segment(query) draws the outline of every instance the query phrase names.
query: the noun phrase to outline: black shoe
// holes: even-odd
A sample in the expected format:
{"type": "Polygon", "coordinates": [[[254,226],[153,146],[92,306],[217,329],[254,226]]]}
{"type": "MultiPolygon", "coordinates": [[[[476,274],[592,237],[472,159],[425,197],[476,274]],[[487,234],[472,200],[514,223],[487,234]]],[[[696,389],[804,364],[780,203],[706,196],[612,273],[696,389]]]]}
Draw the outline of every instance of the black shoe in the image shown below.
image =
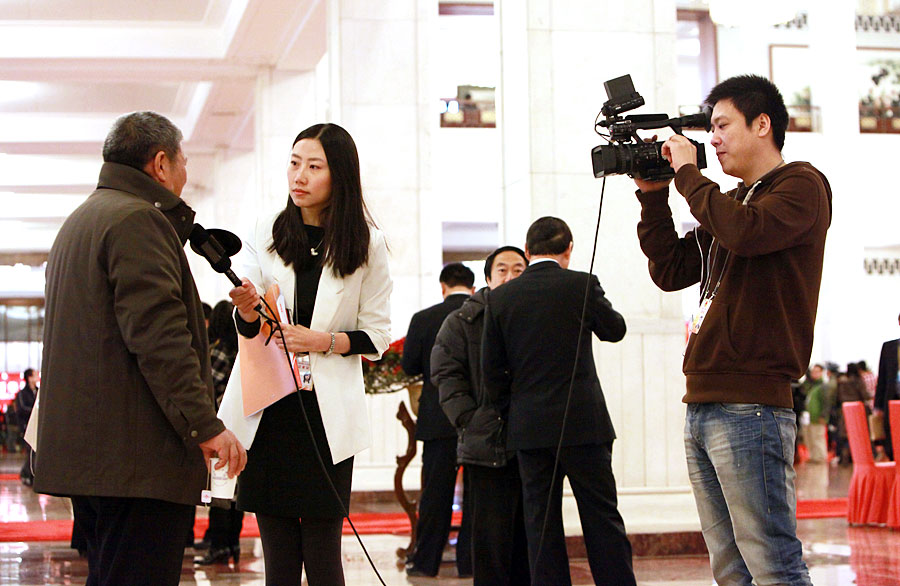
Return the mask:
{"type": "Polygon", "coordinates": [[[240,547],[230,547],[216,548],[210,547],[209,551],[204,556],[195,558],[194,563],[198,565],[210,565],[222,563],[227,564],[230,558],[234,559],[235,564],[239,563],[240,553],[240,547]]]}
{"type": "Polygon", "coordinates": [[[209,549],[211,545],[210,541],[205,538],[204,539],[192,543],[193,549],[200,551],[209,549]]]}

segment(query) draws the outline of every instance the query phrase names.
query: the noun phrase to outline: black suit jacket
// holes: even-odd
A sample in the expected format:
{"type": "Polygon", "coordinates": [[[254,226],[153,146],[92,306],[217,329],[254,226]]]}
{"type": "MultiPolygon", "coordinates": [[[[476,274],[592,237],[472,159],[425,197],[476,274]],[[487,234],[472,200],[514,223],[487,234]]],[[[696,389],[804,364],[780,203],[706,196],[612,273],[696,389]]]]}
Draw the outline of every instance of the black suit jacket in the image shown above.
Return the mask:
{"type": "Polygon", "coordinates": [[[486,395],[508,413],[507,448],[512,449],[554,448],[559,440],[568,392],[575,362],[576,350],[580,349],[563,445],[579,445],[612,441],[615,434],[596,372],[592,349],[592,331],[601,340],[614,342],[622,339],[626,330],[625,321],[606,298],[597,278],[591,274],[562,269],[556,262],[546,261],[530,265],[520,277],[492,291],[486,311],[482,350],[483,375],[486,395]],[[589,291],[583,332],[578,335],[586,287],[589,291]]]}
{"type": "Polygon", "coordinates": [[[874,401],[874,406],[888,414],[888,404],[890,400],[900,399],[900,395],[898,387],[898,344],[900,340],[892,340],[884,343],[880,355],[878,371],[878,376],[874,401]]]}
{"type": "Polygon", "coordinates": [[[456,431],[440,407],[438,391],[430,379],[430,355],[438,332],[446,317],[461,306],[469,296],[465,294],[451,294],[443,302],[420,311],[412,316],[404,346],[402,361],[402,369],[409,375],[423,374],[423,386],[420,401],[416,429],[416,439],[423,440],[456,437],[456,431]]]}

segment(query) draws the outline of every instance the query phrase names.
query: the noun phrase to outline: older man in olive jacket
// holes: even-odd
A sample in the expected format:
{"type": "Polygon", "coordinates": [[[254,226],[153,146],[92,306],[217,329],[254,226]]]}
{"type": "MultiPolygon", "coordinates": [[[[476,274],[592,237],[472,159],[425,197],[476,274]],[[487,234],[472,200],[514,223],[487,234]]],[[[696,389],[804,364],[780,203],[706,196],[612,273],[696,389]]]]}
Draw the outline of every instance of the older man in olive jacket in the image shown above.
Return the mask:
{"type": "Polygon", "coordinates": [[[183,248],[195,214],[179,197],[186,180],[186,161],[180,148],[181,133],[169,120],[153,112],[135,112],[117,120],[105,142],[98,189],[66,219],[51,250],[46,271],[46,313],[35,476],[35,491],[72,497],[78,528],[88,540],[89,584],[178,584],[185,538],[208,477],[204,459],[217,454],[235,475],[247,461],[244,448],[216,417],[203,312],[183,248]]]}

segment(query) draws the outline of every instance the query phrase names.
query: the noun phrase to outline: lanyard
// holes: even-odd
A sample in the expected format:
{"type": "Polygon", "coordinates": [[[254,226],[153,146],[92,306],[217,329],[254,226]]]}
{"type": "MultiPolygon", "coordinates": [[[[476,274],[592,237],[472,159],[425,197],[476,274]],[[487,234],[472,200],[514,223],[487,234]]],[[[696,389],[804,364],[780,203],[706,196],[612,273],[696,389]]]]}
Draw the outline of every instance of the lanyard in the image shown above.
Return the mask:
{"type": "MultiPolygon", "coordinates": [[[[716,283],[711,292],[709,290],[712,273],[716,266],[717,254],[720,247],[716,237],[713,237],[710,246],[710,252],[706,260],[706,282],[701,292],[701,304],[707,297],[710,299],[714,298],[717,293],[722,282],[727,264],[731,254],[731,250],[727,250],[722,270],[719,275],[716,283]]],[[[740,204],[745,207],[756,190],[761,184],[763,180],[759,179],[750,188],[740,204]]],[[[779,163],[763,176],[767,175],[776,169],[785,164],[782,159],[779,163]]]]}

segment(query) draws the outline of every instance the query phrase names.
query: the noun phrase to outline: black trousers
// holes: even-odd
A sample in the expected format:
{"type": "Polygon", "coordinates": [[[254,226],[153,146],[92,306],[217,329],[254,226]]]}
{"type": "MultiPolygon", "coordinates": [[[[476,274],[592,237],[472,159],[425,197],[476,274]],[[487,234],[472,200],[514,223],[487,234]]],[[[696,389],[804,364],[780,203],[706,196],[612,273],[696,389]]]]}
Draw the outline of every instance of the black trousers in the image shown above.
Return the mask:
{"type": "Polygon", "coordinates": [[[522,479],[524,512],[532,580],[535,585],[567,585],[571,583],[562,516],[562,482],[564,475],[569,479],[578,508],[590,569],[596,585],[629,586],[635,584],[632,566],[632,549],[625,532],[624,523],[617,509],[617,493],[611,466],[612,442],[601,444],[593,444],[563,447],[559,457],[559,464],[549,508],[547,507],[556,449],[552,447],[517,451],[520,474],[522,479]],[[547,527],[538,559],[538,552],[545,515],[547,516],[547,527]]]}
{"type": "Polygon", "coordinates": [[[472,551],[474,586],[526,586],[531,584],[523,510],[522,489],[517,460],[513,460],[501,469],[475,465],[466,465],[469,482],[470,495],[467,503],[470,507],[472,522],[472,551]]]}
{"type": "MultiPolygon", "coordinates": [[[[451,527],[452,507],[457,475],[456,452],[457,438],[451,437],[424,441],[422,455],[422,489],[418,509],[417,537],[414,552],[410,560],[415,567],[432,576],[438,573],[443,551],[447,543],[451,527]]],[[[465,477],[467,473],[464,470],[464,490],[463,519],[456,546],[457,562],[457,570],[460,575],[470,575],[472,571],[471,544],[471,521],[467,512],[465,490],[465,477]]]]}
{"type": "Polygon", "coordinates": [[[239,546],[241,532],[243,524],[244,512],[236,509],[233,501],[228,508],[213,506],[209,508],[209,525],[206,534],[210,542],[210,546],[214,549],[239,546]]]}
{"type": "Polygon", "coordinates": [[[78,530],[86,539],[89,570],[86,586],[119,586],[123,585],[162,586],[179,584],[185,545],[183,537],[190,527],[194,506],[151,499],[83,496],[73,496],[72,500],[78,530]]]}
{"type": "Polygon", "coordinates": [[[300,519],[271,516],[257,513],[257,518],[264,555],[265,571],[265,582],[267,586],[300,586],[302,570],[305,566],[308,586],[342,586],[344,582],[341,554],[341,538],[343,518],[314,518],[300,519]]]}
{"type": "Polygon", "coordinates": [[[24,446],[24,453],[25,459],[20,471],[20,479],[25,480],[30,480],[33,482],[34,477],[33,470],[33,461],[34,453],[29,444],[25,443],[24,446]]]}

